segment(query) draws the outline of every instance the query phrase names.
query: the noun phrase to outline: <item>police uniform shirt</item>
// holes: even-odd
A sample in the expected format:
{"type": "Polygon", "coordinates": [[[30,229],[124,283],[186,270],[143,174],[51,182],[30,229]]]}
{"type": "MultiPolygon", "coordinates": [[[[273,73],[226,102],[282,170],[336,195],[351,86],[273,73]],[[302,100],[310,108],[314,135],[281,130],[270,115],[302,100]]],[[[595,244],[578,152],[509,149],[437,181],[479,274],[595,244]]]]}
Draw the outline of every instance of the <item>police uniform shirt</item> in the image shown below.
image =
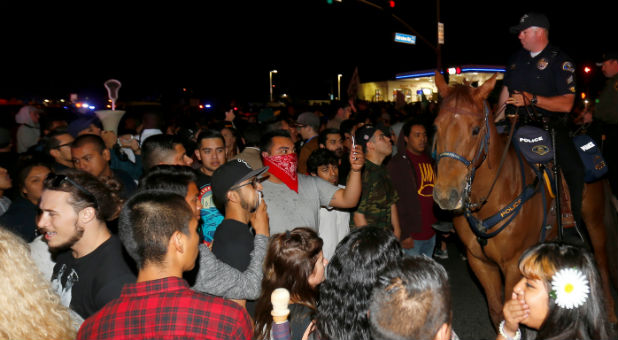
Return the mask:
{"type": "MultiPolygon", "coordinates": [[[[510,59],[507,68],[504,79],[504,83],[508,88],[511,94],[515,91],[525,91],[538,96],[549,97],[558,96],[568,94],[575,94],[576,89],[575,74],[574,76],[575,67],[571,58],[555,46],[549,45],[540,53],[533,58],[528,50],[522,49],[510,59]]],[[[546,113],[550,112],[537,107],[536,110],[546,113]]]]}

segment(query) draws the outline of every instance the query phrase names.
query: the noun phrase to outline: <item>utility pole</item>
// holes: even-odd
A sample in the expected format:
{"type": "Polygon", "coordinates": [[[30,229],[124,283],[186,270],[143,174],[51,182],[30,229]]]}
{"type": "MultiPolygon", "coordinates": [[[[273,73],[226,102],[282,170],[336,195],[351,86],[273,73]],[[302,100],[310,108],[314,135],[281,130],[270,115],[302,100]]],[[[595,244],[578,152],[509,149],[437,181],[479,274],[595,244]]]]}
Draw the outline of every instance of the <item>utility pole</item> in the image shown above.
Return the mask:
{"type": "MultiPolygon", "coordinates": [[[[437,59],[436,63],[436,67],[439,71],[443,68],[442,67],[441,46],[439,33],[441,23],[440,20],[440,0],[436,0],[436,18],[438,33],[437,41],[435,50],[437,59]]],[[[443,39],[442,42],[443,44],[443,39]]]]}

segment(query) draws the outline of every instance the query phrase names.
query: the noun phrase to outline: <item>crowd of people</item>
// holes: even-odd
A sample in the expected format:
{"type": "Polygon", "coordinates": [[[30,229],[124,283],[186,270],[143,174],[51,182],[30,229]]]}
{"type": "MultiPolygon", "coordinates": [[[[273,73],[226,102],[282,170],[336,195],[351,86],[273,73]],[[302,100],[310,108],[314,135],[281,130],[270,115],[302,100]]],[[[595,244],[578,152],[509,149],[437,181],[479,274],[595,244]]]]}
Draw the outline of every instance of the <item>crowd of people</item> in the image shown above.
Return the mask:
{"type": "MultiPolygon", "coordinates": [[[[403,106],[355,101],[337,105],[268,107],[253,115],[231,110],[220,116],[198,112],[180,117],[155,110],[124,116],[115,131],[106,130],[94,113],[82,112],[70,117],[58,116],[45,108],[26,104],[16,115],[14,129],[0,128],[0,278],[5,288],[1,294],[0,338],[61,338],[65,339],[150,338],[272,339],[271,292],[280,287],[290,291],[290,339],[455,339],[448,274],[436,259],[446,258],[444,238],[452,232],[437,226],[451,223],[449,214],[436,208],[432,196],[435,166],[429,145],[437,104],[429,101],[403,106]]],[[[523,278],[504,305],[504,322],[499,325],[498,339],[519,339],[522,335],[543,338],[611,338],[613,333],[603,309],[599,276],[592,257],[585,248],[545,242],[529,249],[521,256],[520,267],[523,278]]]]}

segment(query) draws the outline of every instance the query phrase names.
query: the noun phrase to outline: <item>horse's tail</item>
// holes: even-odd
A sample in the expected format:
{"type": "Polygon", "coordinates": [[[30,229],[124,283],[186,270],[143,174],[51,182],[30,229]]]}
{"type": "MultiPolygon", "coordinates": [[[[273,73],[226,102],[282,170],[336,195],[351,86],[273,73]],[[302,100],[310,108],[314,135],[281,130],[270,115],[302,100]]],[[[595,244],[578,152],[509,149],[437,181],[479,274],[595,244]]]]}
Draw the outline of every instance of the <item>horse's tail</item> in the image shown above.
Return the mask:
{"type": "Polygon", "coordinates": [[[605,210],[604,223],[606,230],[606,244],[609,272],[614,288],[618,291],[618,216],[617,207],[612,202],[612,192],[608,182],[604,181],[605,210]]]}

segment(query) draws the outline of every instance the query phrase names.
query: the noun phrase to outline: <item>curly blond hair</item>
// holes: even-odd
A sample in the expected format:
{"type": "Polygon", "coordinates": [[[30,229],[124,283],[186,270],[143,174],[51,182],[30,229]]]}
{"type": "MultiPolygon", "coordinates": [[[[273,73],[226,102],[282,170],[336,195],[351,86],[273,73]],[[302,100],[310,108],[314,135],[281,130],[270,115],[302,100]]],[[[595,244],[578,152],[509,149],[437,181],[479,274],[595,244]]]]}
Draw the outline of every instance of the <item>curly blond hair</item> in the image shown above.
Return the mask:
{"type": "Polygon", "coordinates": [[[75,339],[76,331],[72,322],[69,309],[62,305],[58,296],[51,288],[50,282],[45,280],[31,259],[28,246],[20,237],[0,226],[0,287],[2,287],[0,295],[0,339],[75,339]]]}

